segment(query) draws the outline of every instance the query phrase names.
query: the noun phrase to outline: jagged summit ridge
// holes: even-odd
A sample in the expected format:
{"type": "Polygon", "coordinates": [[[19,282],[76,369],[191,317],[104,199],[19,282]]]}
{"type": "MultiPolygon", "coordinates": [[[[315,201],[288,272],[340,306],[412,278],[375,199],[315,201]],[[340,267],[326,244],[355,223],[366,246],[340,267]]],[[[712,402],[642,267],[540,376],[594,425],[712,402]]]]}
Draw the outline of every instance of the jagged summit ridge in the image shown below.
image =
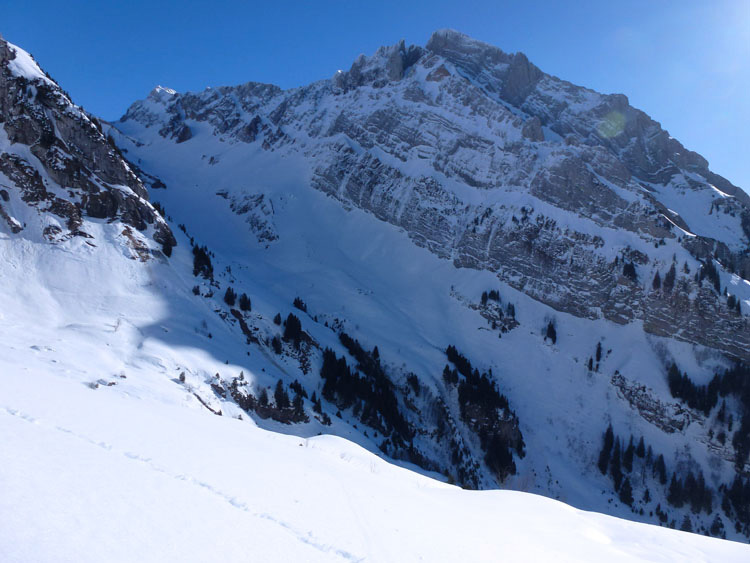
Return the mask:
{"type": "Polygon", "coordinates": [[[543,73],[522,54],[511,54],[453,31],[435,32],[426,47],[397,45],[379,48],[373,56],[360,56],[349,70],[302,88],[288,90],[252,83],[134,103],[117,126],[126,134],[141,137],[141,126],[153,127],[159,137],[189,144],[195,132],[206,123],[217,137],[231,143],[244,143],[267,152],[303,159],[311,186],[406,230],[416,243],[462,267],[492,270],[504,281],[559,310],[590,318],[603,317],[619,323],[643,321],[647,331],[720,348],[736,357],[748,358],[750,337],[741,320],[689,274],[682,273],[673,292],[654,292],[649,283],[659,271],[663,277],[674,261],[693,273],[718,259],[721,289],[745,299],[746,285],[732,280],[750,277],[750,210],[746,193],[710,171],[704,158],[687,150],[644,113],[630,106],[624,95],[604,95],[543,73]],[[634,263],[638,273],[631,279],[622,275],[624,263],[634,263]]]}

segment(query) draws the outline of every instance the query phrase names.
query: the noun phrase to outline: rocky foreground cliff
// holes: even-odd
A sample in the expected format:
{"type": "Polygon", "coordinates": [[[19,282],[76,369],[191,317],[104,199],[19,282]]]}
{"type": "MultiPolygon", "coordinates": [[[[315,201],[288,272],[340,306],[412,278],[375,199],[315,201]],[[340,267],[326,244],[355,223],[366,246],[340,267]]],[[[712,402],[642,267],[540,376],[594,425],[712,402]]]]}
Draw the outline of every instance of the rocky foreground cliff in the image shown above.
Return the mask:
{"type": "Polygon", "coordinates": [[[56,242],[73,237],[92,238],[83,227],[83,217],[122,222],[123,234],[134,252],[143,258],[149,255],[148,245],[138,233],[142,232],[165,248],[171,249],[175,242],[169,226],[148,202],[148,193],[139,178],[122,158],[117,148],[104,136],[100,122],[75,105],[57,83],[42,71],[28,53],[9,44],[0,37],[0,175],[0,216],[15,234],[31,228],[30,237],[56,242]]]}

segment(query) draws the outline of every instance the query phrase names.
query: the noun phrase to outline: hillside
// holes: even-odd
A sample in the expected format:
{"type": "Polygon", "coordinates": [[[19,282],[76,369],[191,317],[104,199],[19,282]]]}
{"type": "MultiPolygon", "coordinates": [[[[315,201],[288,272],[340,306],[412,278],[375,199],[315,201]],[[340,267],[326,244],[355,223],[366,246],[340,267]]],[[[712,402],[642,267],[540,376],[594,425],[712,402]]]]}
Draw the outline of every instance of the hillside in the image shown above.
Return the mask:
{"type": "Polygon", "coordinates": [[[290,92],[252,83],[186,95],[158,87],[114,125],[85,114],[20,48],[1,43],[0,235],[1,281],[7,305],[0,313],[0,337],[11,352],[3,358],[2,429],[13,452],[0,477],[14,494],[3,499],[2,512],[18,515],[4,542],[11,561],[31,558],[28,528],[41,514],[51,542],[38,557],[48,561],[61,541],[70,560],[81,560],[80,539],[99,546],[85,557],[130,559],[131,540],[92,541],[117,527],[144,539],[138,557],[156,560],[164,553],[204,554],[219,536],[230,561],[256,548],[267,558],[413,559],[471,548],[479,561],[507,548],[519,559],[551,556],[731,560],[747,556],[746,547],[586,513],[579,509],[746,541],[748,529],[745,371],[748,310],[746,196],[618,97],[602,96],[543,74],[526,60],[451,32],[437,32],[425,48],[398,45],[358,59],[347,73],[290,92]],[[617,103],[617,135],[596,127],[595,116],[617,103]],[[167,499],[145,517],[138,508],[159,493],[167,499]],[[234,524],[245,528],[250,546],[230,542],[234,524]],[[532,522],[555,536],[540,546],[532,522]],[[41,502],[55,491],[60,500],[49,510],[41,502]],[[468,488],[522,490],[464,492],[448,482],[468,488]]]}

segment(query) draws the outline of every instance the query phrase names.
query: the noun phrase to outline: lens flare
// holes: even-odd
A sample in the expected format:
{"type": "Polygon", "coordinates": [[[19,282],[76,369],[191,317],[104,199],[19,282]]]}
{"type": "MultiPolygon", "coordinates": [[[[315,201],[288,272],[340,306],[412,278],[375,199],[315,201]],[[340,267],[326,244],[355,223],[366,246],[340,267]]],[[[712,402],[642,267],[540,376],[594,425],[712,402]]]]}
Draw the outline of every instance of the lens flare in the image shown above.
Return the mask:
{"type": "Polygon", "coordinates": [[[625,121],[624,115],[618,111],[610,111],[597,126],[597,130],[600,136],[607,139],[615,137],[619,135],[624,131],[625,121]]]}

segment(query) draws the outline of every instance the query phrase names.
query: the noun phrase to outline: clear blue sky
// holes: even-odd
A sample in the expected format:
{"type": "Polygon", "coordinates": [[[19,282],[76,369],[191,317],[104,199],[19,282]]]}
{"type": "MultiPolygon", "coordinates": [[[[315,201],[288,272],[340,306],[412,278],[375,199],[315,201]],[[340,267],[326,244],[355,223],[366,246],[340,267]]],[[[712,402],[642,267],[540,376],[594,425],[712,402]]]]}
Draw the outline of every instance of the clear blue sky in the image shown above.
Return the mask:
{"type": "Polygon", "coordinates": [[[691,150],[704,154],[714,171],[750,191],[750,0],[680,0],[540,1],[464,0],[460,2],[409,0],[308,0],[264,2],[217,0],[210,2],[160,0],[146,1],[17,0],[3,3],[0,34],[33,54],[41,64],[86,109],[107,119],[117,119],[134,100],[142,98],[158,83],[184,92],[254,80],[292,87],[330,76],[339,68],[348,68],[357,55],[400,40],[423,45],[435,29],[450,27],[510,51],[523,51],[541,70],[606,93],[626,93],[633,105],[644,110],[691,150]]]}

